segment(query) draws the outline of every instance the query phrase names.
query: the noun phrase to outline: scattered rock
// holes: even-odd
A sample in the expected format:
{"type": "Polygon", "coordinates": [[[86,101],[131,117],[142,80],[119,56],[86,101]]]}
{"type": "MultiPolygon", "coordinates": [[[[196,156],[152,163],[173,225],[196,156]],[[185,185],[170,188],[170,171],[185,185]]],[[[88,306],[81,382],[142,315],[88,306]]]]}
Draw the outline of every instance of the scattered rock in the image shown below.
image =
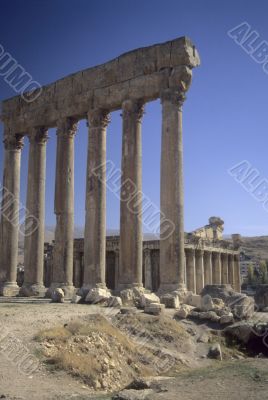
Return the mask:
{"type": "Polygon", "coordinates": [[[91,304],[102,304],[107,305],[108,301],[111,296],[111,294],[107,289],[99,288],[94,288],[90,289],[85,299],[85,302],[91,304]]]}
{"type": "Polygon", "coordinates": [[[221,325],[233,324],[234,322],[234,318],[232,313],[227,314],[229,315],[223,315],[220,317],[220,321],[219,321],[221,325]]]}
{"type": "Polygon", "coordinates": [[[136,307],[122,307],[120,311],[121,314],[134,314],[138,312],[136,311],[138,311],[136,307]]]}
{"type": "Polygon", "coordinates": [[[144,400],[148,399],[148,396],[154,393],[152,389],[139,390],[131,389],[129,390],[125,389],[118,394],[112,397],[112,400],[144,400]]]}
{"type": "Polygon", "coordinates": [[[200,318],[198,319],[204,320],[208,320],[214,322],[219,322],[220,318],[214,311],[207,311],[205,312],[200,312],[198,317],[200,318]]]}
{"type": "Polygon", "coordinates": [[[158,303],[152,303],[146,306],[145,307],[144,312],[148,314],[156,315],[160,315],[163,311],[165,308],[166,307],[162,304],[158,303]]]}
{"type": "Polygon", "coordinates": [[[107,306],[110,307],[117,308],[121,308],[122,306],[122,299],[119,297],[115,296],[111,296],[108,300],[107,302],[107,306]]]}
{"type": "Polygon", "coordinates": [[[187,298],[186,300],[186,304],[190,305],[196,308],[201,308],[201,297],[200,295],[196,295],[191,293],[187,298]]]}
{"type": "Polygon", "coordinates": [[[208,358],[214,359],[218,359],[218,360],[222,361],[222,353],[220,344],[216,343],[217,344],[213,344],[209,349],[208,354],[208,358]]]}
{"type": "Polygon", "coordinates": [[[64,303],[64,299],[65,295],[63,290],[61,288],[57,288],[53,290],[52,293],[51,297],[51,301],[55,303],[64,303]]]}
{"type": "Polygon", "coordinates": [[[205,332],[204,332],[197,338],[197,342],[200,343],[208,343],[209,341],[209,335],[205,332]]]}
{"type": "Polygon", "coordinates": [[[141,287],[137,287],[137,288],[126,289],[121,291],[120,294],[120,296],[122,300],[123,305],[127,306],[131,306],[140,307],[141,298],[144,293],[145,293],[145,289],[141,287]]]}
{"type": "Polygon", "coordinates": [[[174,316],[175,318],[179,318],[183,319],[187,318],[190,313],[194,308],[195,307],[186,304],[182,304],[184,305],[181,305],[180,309],[176,312],[174,316]]]}

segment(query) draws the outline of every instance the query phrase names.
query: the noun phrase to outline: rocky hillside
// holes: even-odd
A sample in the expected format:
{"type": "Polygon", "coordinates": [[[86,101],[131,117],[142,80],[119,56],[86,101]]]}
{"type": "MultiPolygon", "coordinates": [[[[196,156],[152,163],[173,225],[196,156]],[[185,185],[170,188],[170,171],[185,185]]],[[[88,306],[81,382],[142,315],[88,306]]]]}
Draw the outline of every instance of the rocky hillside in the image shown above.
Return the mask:
{"type": "Polygon", "coordinates": [[[258,259],[268,260],[268,236],[257,236],[255,237],[243,237],[242,240],[242,250],[249,256],[253,258],[258,259]]]}

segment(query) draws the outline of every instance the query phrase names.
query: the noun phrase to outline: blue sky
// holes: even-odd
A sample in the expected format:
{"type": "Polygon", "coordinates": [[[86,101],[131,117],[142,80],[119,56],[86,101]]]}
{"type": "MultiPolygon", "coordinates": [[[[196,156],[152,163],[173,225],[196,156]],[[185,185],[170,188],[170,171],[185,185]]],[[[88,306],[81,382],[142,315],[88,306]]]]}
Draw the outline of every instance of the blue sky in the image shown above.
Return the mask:
{"type": "MultiPolygon", "coordinates": [[[[265,0],[253,1],[227,0],[223,1],[137,0],[46,0],[0,0],[0,43],[40,84],[46,84],[72,73],[107,61],[129,50],[165,41],[186,35],[192,39],[200,54],[202,63],[193,73],[193,82],[184,106],[184,166],[185,188],[185,230],[189,231],[205,224],[210,216],[215,215],[224,219],[226,234],[238,232],[251,236],[268,234],[268,213],[259,202],[238,182],[228,174],[228,169],[245,159],[258,170],[261,178],[268,179],[268,75],[263,71],[262,64],[256,62],[227,35],[228,31],[245,21],[258,33],[260,40],[268,40],[268,4],[265,0]]],[[[161,111],[160,102],[147,103],[143,126],[143,191],[154,203],[159,204],[160,190],[160,157],[161,111]]],[[[87,136],[85,121],[81,121],[76,141],[75,180],[75,224],[80,226],[84,224],[85,179],[87,136]]],[[[46,224],[53,225],[55,221],[53,212],[56,144],[54,130],[50,130],[47,151],[46,224]]],[[[121,121],[120,112],[112,113],[112,121],[108,130],[108,157],[120,168],[121,148],[121,121]]],[[[119,228],[119,200],[111,193],[107,193],[107,224],[110,229],[119,228]]],[[[27,175],[28,145],[27,140],[22,154],[21,199],[25,202],[27,175]]],[[[0,100],[13,96],[14,92],[0,75],[0,100]]],[[[3,150],[1,145],[0,154],[0,176],[2,180],[3,150]]],[[[4,133],[0,126],[0,135],[4,133]]]]}

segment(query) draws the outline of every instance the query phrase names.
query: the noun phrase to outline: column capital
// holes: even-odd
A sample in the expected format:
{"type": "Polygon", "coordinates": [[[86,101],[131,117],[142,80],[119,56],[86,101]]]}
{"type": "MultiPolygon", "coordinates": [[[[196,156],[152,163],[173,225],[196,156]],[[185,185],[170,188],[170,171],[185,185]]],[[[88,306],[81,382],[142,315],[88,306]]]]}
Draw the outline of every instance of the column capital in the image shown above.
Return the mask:
{"type": "Polygon", "coordinates": [[[204,254],[204,250],[202,249],[196,249],[196,254],[197,254],[201,256],[205,255],[204,254]]]}
{"type": "Polygon", "coordinates": [[[110,122],[111,120],[110,114],[108,110],[100,109],[92,109],[94,110],[89,110],[87,115],[90,126],[90,127],[95,128],[106,128],[110,122]]]}
{"type": "Polygon", "coordinates": [[[184,102],[186,99],[186,94],[185,96],[186,90],[187,89],[183,88],[181,90],[170,88],[162,91],[160,95],[161,101],[162,104],[167,101],[170,102],[178,107],[179,110],[181,110],[184,102]]]}
{"type": "Polygon", "coordinates": [[[72,137],[76,134],[78,126],[78,120],[73,118],[68,117],[66,118],[62,118],[57,121],[57,135],[60,136],[65,136],[72,137]]]}
{"type": "Polygon", "coordinates": [[[48,138],[48,128],[42,126],[40,127],[35,127],[31,128],[31,129],[28,136],[30,143],[44,144],[47,142],[48,138]]]}
{"type": "Polygon", "coordinates": [[[195,255],[195,249],[193,248],[187,248],[185,249],[186,257],[190,255],[192,256],[195,255]]]}
{"type": "Polygon", "coordinates": [[[134,116],[137,121],[137,122],[141,122],[143,116],[145,111],[145,106],[143,101],[141,100],[137,100],[127,99],[123,101],[122,106],[122,115],[123,119],[125,118],[129,118],[130,116],[134,116]]]}
{"type": "Polygon", "coordinates": [[[24,144],[24,136],[20,135],[11,135],[4,137],[3,143],[4,143],[5,150],[20,150],[23,148],[24,144]]]}

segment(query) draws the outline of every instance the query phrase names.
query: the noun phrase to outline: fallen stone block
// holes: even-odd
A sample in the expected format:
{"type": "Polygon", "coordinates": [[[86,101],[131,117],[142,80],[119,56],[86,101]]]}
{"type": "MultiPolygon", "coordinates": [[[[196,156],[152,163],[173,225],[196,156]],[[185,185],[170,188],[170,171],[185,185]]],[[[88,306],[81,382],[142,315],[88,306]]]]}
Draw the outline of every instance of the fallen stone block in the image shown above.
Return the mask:
{"type": "Polygon", "coordinates": [[[121,308],[122,306],[122,299],[120,297],[114,296],[110,296],[112,297],[108,298],[107,302],[107,306],[110,307],[117,308],[121,308]]]}
{"type": "Polygon", "coordinates": [[[229,313],[231,314],[221,316],[220,319],[220,321],[219,321],[221,325],[233,324],[234,322],[234,318],[232,313],[229,313]]]}
{"type": "Polygon", "coordinates": [[[204,311],[210,311],[214,309],[214,303],[211,296],[207,294],[202,297],[201,298],[201,310],[204,311]]]}
{"type": "Polygon", "coordinates": [[[190,313],[194,308],[195,307],[185,304],[183,304],[175,314],[174,316],[175,318],[186,319],[190,313]]]}
{"type": "Polygon", "coordinates": [[[179,308],[180,304],[179,296],[174,294],[166,294],[162,296],[161,297],[160,302],[165,305],[166,308],[175,308],[175,309],[179,308]]]}
{"type": "Polygon", "coordinates": [[[187,298],[186,300],[186,304],[190,305],[196,308],[201,308],[201,296],[199,295],[194,294],[190,294],[187,298]]]}
{"type": "Polygon", "coordinates": [[[143,293],[140,298],[140,307],[143,308],[151,304],[152,303],[160,303],[160,300],[158,296],[157,296],[153,293],[143,293]]]}
{"type": "Polygon", "coordinates": [[[162,304],[158,303],[151,303],[144,308],[144,312],[148,314],[156,315],[160,315],[163,311],[165,308],[166,307],[162,304]]]}
{"type": "Polygon", "coordinates": [[[90,289],[85,299],[85,302],[91,304],[105,304],[105,302],[107,306],[108,301],[111,296],[111,294],[107,289],[99,288],[94,288],[90,289]]]}

